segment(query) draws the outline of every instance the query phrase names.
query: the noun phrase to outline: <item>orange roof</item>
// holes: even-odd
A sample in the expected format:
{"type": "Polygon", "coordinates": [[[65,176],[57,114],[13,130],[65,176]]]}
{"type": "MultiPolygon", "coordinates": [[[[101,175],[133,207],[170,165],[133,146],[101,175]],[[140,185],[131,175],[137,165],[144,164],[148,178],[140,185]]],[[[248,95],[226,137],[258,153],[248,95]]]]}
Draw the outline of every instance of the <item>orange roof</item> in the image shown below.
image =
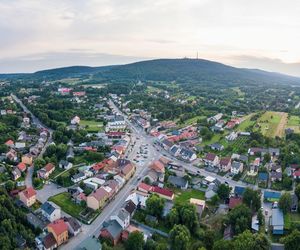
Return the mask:
{"type": "Polygon", "coordinates": [[[44,170],[47,172],[49,172],[54,168],[56,167],[51,163],[49,163],[45,165],[47,166],[44,167],[44,170]]]}
{"type": "Polygon", "coordinates": [[[7,145],[14,145],[14,141],[13,140],[9,140],[4,143],[7,145]]]}
{"type": "Polygon", "coordinates": [[[48,225],[48,228],[51,228],[56,235],[58,236],[62,234],[63,233],[68,230],[68,226],[67,225],[64,221],[63,219],[59,219],[53,222],[48,225]]]}
{"type": "Polygon", "coordinates": [[[89,195],[92,196],[98,201],[102,200],[103,199],[108,196],[108,193],[104,188],[100,187],[100,188],[96,190],[92,193],[89,195]]]}
{"type": "Polygon", "coordinates": [[[163,163],[157,160],[153,162],[150,166],[151,168],[157,172],[165,173],[163,172],[165,172],[165,168],[163,163]]]}
{"type": "Polygon", "coordinates": [[[92,168],[94,169],[92,170],[98,171],[113,164],[115,162],[111,159],[104,159],[104,160],[98,163],[94,164],[92,168]]]}
{"type": "Polygon", "coordinates": [[[142,182],[138,185],[138,189],[142,189],[148,191],[148,192],[152,190],[154,188],[152,186],[142,182]]]}
{"type": "Polygon", "coordinates": [[[27,199],[29,199],[34,196],[36,195],[36,191],[31,187],[26,188],[23,192],[22,190],[22,192],[27,199]]]}
{"type": "Polygon", "coordinates": [[[131,163],[129,164],[127,164],[127,165],[123,167],[122,172],[125,176],[126,175],[131,172],[134,167],[131,163]]]}
{"type": "Polygon", "coordinates": [[[21,164],[20,162],[17,166],[19,170],[23,172],[24,171],[26,170],[26,164],[21,162],[21,164]]]}

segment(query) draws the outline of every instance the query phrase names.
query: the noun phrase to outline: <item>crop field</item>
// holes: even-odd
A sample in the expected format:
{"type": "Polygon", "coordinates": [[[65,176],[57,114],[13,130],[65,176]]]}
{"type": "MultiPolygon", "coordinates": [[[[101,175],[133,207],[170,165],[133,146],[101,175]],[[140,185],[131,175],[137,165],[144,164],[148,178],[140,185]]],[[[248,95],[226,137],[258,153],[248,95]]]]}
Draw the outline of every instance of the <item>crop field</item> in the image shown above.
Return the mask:
{"type": "Polygon", "coordinates": [[[290,128],[294,130],[295,133],[300,133],[300,117],[298,116],[290,116],[288,119],[286,126],[286,128],[290,128]]]}
{"type": "Polygon", "coordinates": [[[269,137],[273,137],[273,138],[277,136],[279,137],[283,137],[284,135],[284,130],[285,130],[288,119],[288,114],[283,112],[277,112],[267,111],[258,119],[255,126],[255,130],[259,130],[263,135],[269,137]]]}

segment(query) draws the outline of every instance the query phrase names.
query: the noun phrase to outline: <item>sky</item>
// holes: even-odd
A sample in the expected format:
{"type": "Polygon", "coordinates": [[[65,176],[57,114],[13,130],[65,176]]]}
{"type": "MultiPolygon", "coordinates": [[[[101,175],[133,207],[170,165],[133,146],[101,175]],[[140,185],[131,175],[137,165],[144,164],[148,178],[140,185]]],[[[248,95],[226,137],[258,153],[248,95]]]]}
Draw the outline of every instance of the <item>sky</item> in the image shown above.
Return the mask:
{"type": "Polygon", "coordinates": [[[0,73],[31,72],[42,69],[76,65],[98,66],[116,64],[123,64],[143,60],[159,58],[179,58],[186,57],[195,58],[197,54],[199,58],[212,60],[239,67],[256,68],[293,75],[300,76],[300,0],[163,0],[32,0],[0,0],[0,73]]]}

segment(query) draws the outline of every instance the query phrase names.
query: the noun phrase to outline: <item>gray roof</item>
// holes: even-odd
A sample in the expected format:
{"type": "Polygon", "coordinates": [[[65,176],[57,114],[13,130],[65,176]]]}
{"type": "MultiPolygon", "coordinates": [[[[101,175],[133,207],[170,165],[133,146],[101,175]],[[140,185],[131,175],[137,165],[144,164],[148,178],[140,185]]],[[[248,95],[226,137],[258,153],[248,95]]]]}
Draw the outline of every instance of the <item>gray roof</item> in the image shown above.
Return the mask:
{"type": "Polygon", "coordinates": [[[122,231],[123,229],[119,223],[115,220],[110,220],[104,227],[111,235],[114,238],[118,237],[122,231]]]}
{"type": "Polygon", "coordinates": [[[101,250],[102,248],[100,241],[100,239],[99,241],[96,237],[92,236],[94,237],[89,237],[80,243],[75,249],[76,250],[101,250]]]}
{"type": "Polygon", "coordinates": [[[182,148],[180,152],[180,154],[186,157],[192,158],[191,157],[193,156],[194,152],[193,151],[186,148],[182,148]]]}
{"type": "Polygon", "coordinates": [[[85,174],[81,172],[77,174],[76,174],[73,176],[71,177],[74,179],[80,178],[85,176],[85,174]]]}
{"type": "Polygon", "coordinates": [[[120,219],[120,220],[124,222],[129,216],[130,218],[130,216],[129,212],[124,209],[120,209],[122,210],[119,210],[118,216],[120,219]]]}
{"type": "Polygon", "coordinates": [[[179,146],[175,145],[171,148],[170,152],[173,154],[174,154],[181,148],[179,146]]]}
{"type": "Polygon", "coordinates": [[[168,181],[170,183],[176,186],[183,187],[185,187],[187,185],[188,181],[181,177],[173,176],[169,176],[168,181]]]}
{"type": "Polygon", "coordinates": [[[49,215],[50,215],[54,212],[56,208],[50,203],[48,202],[46,202],[42,204],[41,209],[49,215]]]}
{"type": "Polygon", "coordinates": [[[233,161],[232,164],[232,168],[235,169],[240,169],[241,165],[241,163],[236,161],[233,161]]]}
{"type": "Polygon", "coordinates": [[[214,143],[209,146],[212,148],[220,149],[224,146],[218,143],[214,143]]]}
{"type": "Polygon", "coordinates": [[[70,218],[65,218],[65,222],[67,222],[74,231],[78,231],[81,227],[81,226],[78,221],[74,218],[72,217],[68,217],[70,218]]]}
{"type": "Polygon", "coordinates": [[[271,225],[274,227],[281,227],[282,225],[282,229],[284,225],[284,221],[283,212],[279,209],[272,209],[272,216],[271,225]]]}

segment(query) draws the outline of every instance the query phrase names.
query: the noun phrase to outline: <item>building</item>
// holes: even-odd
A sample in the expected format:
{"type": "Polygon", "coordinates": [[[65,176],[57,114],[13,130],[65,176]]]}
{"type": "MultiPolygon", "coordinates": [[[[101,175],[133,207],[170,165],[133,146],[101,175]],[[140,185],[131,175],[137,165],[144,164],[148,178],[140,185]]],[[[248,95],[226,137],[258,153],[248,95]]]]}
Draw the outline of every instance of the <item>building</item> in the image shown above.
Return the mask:
{"type": "Polygon", "coordinates": [[[229,171],[231,168],[231,158],[229,157],[224,157],[226,158],[221,158],[219,165],[220,171],[225,172],[229,171]]]}
{"type": "Polygon", "coordinates": [[[163,188],[161,188],[157,186],[155,186],[151,192],[157,194],[159,196],[168,200],[173,200],[174,198],[174,193],[170,190],[163,188]]]}
{"type": "Polygon", "coordinates": [[[210,148],[213,150],[220,151],[224,150],[224,146],[218,143],[214,143],[210,145],[210,148]]]}
{"type": "Polygon", "coordinates": [[[76,116],[71,120],[71,124],[74,125],[79,125],[80,121],[80,118],[77,116],[76,116]]]}
{"type": "Polygon", "coordinates": [[[124,130],[126,127],[126,122],[123,116],[117,115],[115,117],[109,120],[106,127],[106,131],[117,131],[124,130]]]}
{"type": "Polygon", "coordinates": [[[120,209],[117,215],[115,215],[111,216],[110,220],[115,220],[119,223],[123,230],[129,226],[130,222],[130,213],[123,208],[121,209],[120,209]]]}
{"type": "Polygon", "coordinates": [[[142,192],[149,193],[152,191],[153,187],[150,185],[146,184],[142,182],[138,184],[137,190],[138,190],[142,192]]]}
{"type": "Polygon", "coordinates": [[[25,154],[27,155],[23,155],[21,158],[22,163],[26,164],[27,165],[31,166],[33,162],[33,156],[30,154],[25,154]]]}
{"type": "Polygon", "coordinates": [[[110,220],[110,221],[103,223],[103,227],[100,232],[100,238],[110,240],[112,244],[113,245],[117,245],[117,244],[121,238],[121,236],[123,229],[119,223],[115,220],[110,220]]]}
{"type": "Polygon", "coordinates": [[[102,248],[100,240],[96,237],[94,236],[90,236],[84,240],[78,245],[75,248],[75,250],[101,250],[102,248]]]}
{"type": "Polygon", "coordinates": [[[205,200],[196,199],[194,198],[190,198],[190,204],[194,205],[196,208],[197,213],[199,217],[200,219],[201,217],[201,216],[205,208],[205,200]]]}
{"type": "Polygon", "coordinates": [[[46,163],[46,166],[39,170],[38,171],[37,173],[38,177],[44,179],[48,179],[51,173],[53,173],[55,169],[55,167],[52,163],[48,163],[47,165],[46,163]]]}
{"type": "Polygon", "coordinates": [[[66,223],[65,223],[63,219],[59,219],[49,224],[47,227],[49,233],[52,233],[56,241],[57,245],[58,246],[59,246],[68,241],[69,236],[68,233],[68,227],[66,223]]]}
{"type": "Polygon", "coordinates": [[[125,180],[129,180],[133,175],[135,171],[135,167],[132,163],[128,163],[130,164],[126,164],[125,167],[124,165],[121,171],[122,176],[125,180]]]}
{"type": "Polygon", "coordinates": [[[235,161],[233,161],[231,165],[231,173],[235,175],[243,172],[243,163],[235,161]]]}
{"type": "Polygon", "coordinates": [[[81,172],[78,172],[80,173],[74,175],[74,176],[71,177],[72,182],[77,183],[82,181],[87,178],[86,177],[85,173],[81,172]]]}
{"type": "Polygon", "coordinates": [[[17,167],[20,171],[21,172],[25,172],[26,170],[26,164],[25,164],[21,162],[17,165],[17,167]]]}
{"type": "Polygon", "coordinates": [[[36,191],[31,187],[29,187],[27,188],[21,192],[19,193],[19,197],[21,201],[25,204],[25,206],[29,207],[33,205],[36,201],[36,191]]]}
{"type": "Polygon", "coordinates": [[[64,220],[68,227],[68,230],[69,234],[73,236],[77,236],[81,231],[81,226],[79,222],[74,218],[72,217],[67,217],[69,218],[64,218],[64,220]]]}
{"type": "Polygon", "coordinates": [[[41,209],[42,215],[46,218],[51,222],[55,221],[61,218],[61,210],[58,206],[51,202],[48,202],[48,201],[43,204],[42,203],[41,209]]]}
{"type": "Polygon", "coordinates": [[[59,168],[61,168],[67,170],[73,167],[73,164],[70,162],[65,160],[61,160],[59,163],[59,168]]]}
{"type": "Polygon", "coordinates": [[[109,196],[109,194],[104,188],[100,187],[100,188],[90,194],[87,198],[87,206],[92,209],[95,210],[102,208],[104,205],[109,196]]]}
{"type": "Polygon", "coordinates": [[[216,155],[212,153],[207,153],[204,159],[205,164],[208,166],[212,167],[216,167],[219,163],[219,157],[216,155]]]}
{"type": "Polygon", "coordinates": [[[15,180],[15,181],[19,179],[21,176],[21,170],[20,172],[19,168],[15,167],[12,172],[13,180],[15,180]]]}
{"type": "Polygon", "coordinates": [[[272,233],[276,235],[282,235],[284,232],[284,219],[282,211],[280,209],[276,208],[277,209],[272,209],[271,224],[272,229],[272,233]]]}
{"type": "Polygon", "coordinates": [[[157,160],[153,162],[152,162],[150,166],[150,169],[152,169],[157,172],[164,173],[165,173],[165,167],[163,163],[161,161],[157,160]]]}
{"type": "Polygon", "coordinates": [[[179,177],[170,175],[168,179],[168,182],[174,186],[175,187],[182,189],[187,189],[188,187],[188,181],[182,177],[179,177]]]}
{"type": "Polygon", "coordinates": [[[232,209],[241,204],[242,204],[242,198],[240,197],[230,197],[229,202],[229,209],[232,209]]]}

